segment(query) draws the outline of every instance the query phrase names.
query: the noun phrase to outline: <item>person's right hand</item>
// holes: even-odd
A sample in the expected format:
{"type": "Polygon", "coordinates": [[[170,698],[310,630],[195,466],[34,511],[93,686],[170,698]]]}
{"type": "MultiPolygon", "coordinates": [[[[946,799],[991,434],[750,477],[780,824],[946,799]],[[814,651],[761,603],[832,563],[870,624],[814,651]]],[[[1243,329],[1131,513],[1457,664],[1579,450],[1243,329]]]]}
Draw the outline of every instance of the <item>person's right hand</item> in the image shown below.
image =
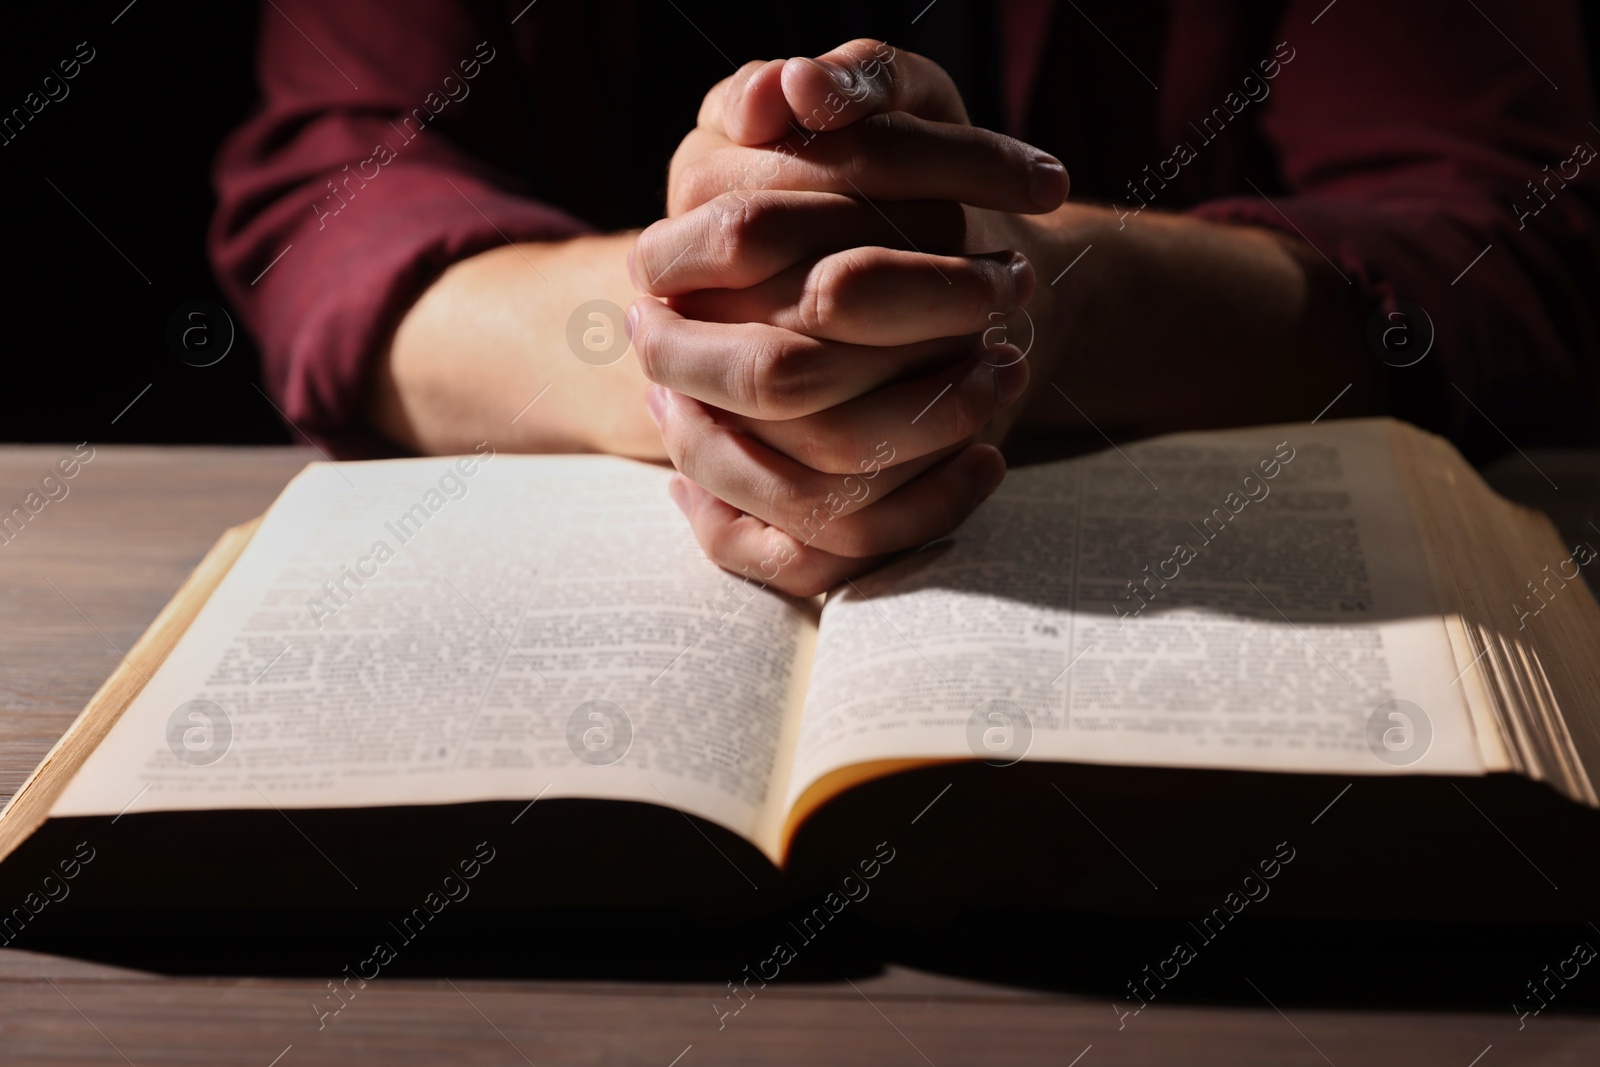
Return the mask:
{"type": "Polygon", "coordinates": [[[709,556],[730,570],[759,569],[762,579],[793,593],[819,592],[887,554],[948,533],[998,484],[1004,468],[995,449],[971,442],[993,413],[1023,392],[1029,372],[1015,348],[978,342],[995,318],[1026,303],[1036,286],[1032,266],[1015,249],[1011,219],[1060,205],[1067,183],[1060,163],[1017,141],[965,125],[965,111],[947,76],[933,63],[902,51],[885,60],[874,42],[853,42],[823,59],[855,70],[849,93],[814,59],[749,65],[708,94],[699,122],[673,160],[668,217],[641,235],[632,258],[636,285],[669,301],[640,300],[631,311],[635,344],[645,375],[662,387],[651,399],[669,455],[689,480],[673,487],[709,556]],[[771,142],[799,112],[812,132],[795,131],[801,149],[771,142]]]}

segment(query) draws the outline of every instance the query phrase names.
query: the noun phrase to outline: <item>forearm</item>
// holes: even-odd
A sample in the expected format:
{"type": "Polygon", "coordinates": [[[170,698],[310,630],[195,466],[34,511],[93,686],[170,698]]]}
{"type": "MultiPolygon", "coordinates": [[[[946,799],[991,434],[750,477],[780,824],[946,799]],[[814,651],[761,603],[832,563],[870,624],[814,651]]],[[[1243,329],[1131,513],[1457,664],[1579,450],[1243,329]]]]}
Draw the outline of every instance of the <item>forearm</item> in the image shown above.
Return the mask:
{"type": "MultiPolygon", "coordinates": [[[[603,366],[581,360],[568,345],[568,322],[577,308],[590,301],[606,300],[623,311],[638,296],[627,274],[626,259],[634,234],[504,246],[461,261],[444,272],[404,315],[375,371],[369,417],[379,431],[405,447],[425,453],[468,452],[484,440],[506,451],[541,452],[599,451],[645,458],[664,458],[659,434],[647,415],[643,399],[646,382],[631,354],[603,366]]],[[[621,321],[615,321],[617,343],[627,348],[621,321]]]]}
{"type": "Polygon", "coordinates": [[[1309,421],[1347,385],[1353,386],[1340,402],[1340,414],[1380,410],[1378,362],[1365,345],[1365,307],[1360,295],[1308,246],[1266,231],[1149,213],[1122,228],[1114,211],[1070,205],[1038,222],[1041,292],[1030,305],[1041,344],[1054,347],[1037,364],[1020,428],[1034,433],[1087,428],[1086,419],[1108,432],[1133,434],[1276,421],[1309,421]],[[1093,245],[1064,277],[1059,272],[1088,245],[1093,245]]]}
{"type": "MultiPolygon", "coordinates": [[[[1266,421],[1310,419],[1351,382],[1340,411],[1379,410],[1375,357],[1365,348],[1361,299],[1314,252],[1264,231],[1150,213],[1122,229],[1113,210],[1073,206],[1023,225],[1032,229],[1016,241],[1033,256],[1042,284],[1028,307],[1040,346],[1018,426],[1031,434],[1088,429],[1087,419],[1108,432],[1135,434],[1266,421]],[[1059,273],[1087,245],[1093,245],[1065,276],[1059,273]]],[[[602,298],[623,309],[637,296],[625,267],[633,234],[501,247],[458,263],[441,275],[404,316],[376,371],[370,415],[378,430],[408,448],[433,453],[468,451],[484,439],[509,451],[595,451],[662,459],[661,441],[643,406],[645,380],[634,357],[599,367],[578,359],[567,343],[567,322],[579,304],[602,298]]]]}

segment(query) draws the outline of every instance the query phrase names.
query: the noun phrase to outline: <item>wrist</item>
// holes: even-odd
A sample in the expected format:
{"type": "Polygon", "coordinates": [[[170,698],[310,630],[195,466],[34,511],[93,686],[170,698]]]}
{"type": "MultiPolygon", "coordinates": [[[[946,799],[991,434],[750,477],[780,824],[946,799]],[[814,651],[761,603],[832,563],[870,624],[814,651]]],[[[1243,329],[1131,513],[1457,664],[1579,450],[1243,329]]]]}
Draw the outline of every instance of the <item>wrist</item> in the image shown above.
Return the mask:
{"type": "MultiPolygon", "coordinates": [[[[1032,262],[1038,279],[1033,295],[1023,306],[1024,315],[1014,328],[1017,342],[1027,353],[1031,374],[1027,390],[1014,406],[1012,421],[1025,430],[1038,430],[1039,411],[1061,405],[1060,397],[1051,384],[1076,353],[1087,350],[1086,336],[1105,307],[1103,295],[1113,290],[1115,213],[1105,209],[1069,204],[1043,216],[1013,216],[1011,234],[1016,246],[1032,262]]],[[[1059,416],[1048,419],[1050,426],[1059,426],[1059,416]]]]}

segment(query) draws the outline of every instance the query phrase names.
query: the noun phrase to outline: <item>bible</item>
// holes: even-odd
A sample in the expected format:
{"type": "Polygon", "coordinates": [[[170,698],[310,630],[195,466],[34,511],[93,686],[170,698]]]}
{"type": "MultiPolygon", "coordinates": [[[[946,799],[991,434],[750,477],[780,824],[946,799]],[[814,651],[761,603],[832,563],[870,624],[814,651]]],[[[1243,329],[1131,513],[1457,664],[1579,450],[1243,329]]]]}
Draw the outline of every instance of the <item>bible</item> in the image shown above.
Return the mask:
{"type": "MultiPolygon", "coordinates": [[[[981,854],[996,891],[1033,899],[1076,885],[1080,906],[1123,907],[1132,890],[1196,880],[1147,834],[1150,803],[1260,821],[1297,805],[1305,832],[1329,832],[1342,815],[1452,788],[1471,804],[1477,779],[1510,780],[1567,825],[1587,826],[1600,799],[1600,609],[1583,581],[1600,541],[1564,544],[1544,516],[1498,498],[1446,441],[1387,418],[1173,435],[1014,471],[960,529],[809,602],[767,588],[786,562],[780,555],[734,576],[707,562],[665,490],[669,469],[613,457],[496,455],[310,464],[258,521],[226,533],[0,816],[0,883],[16,891],[117,848],[116,907],[157,906],[175,892],[261,907],[367,906],[412,892],[393,869],[417,857],[502,856],[519,833],[540,841],[506,902],[706,901],[670,873],[703,863],[730,893],[782,885],[808,870],[818,885],[866,857],[917,854],[900,888],[907,896],[948,894],[981,854]],[[1037,817],[1075,831],[1029,830],[1037,817]]],[[[877,464],[868,463],[791,529],[799,538],[876,493],[877,464]]],[[[1275,832],[1237,845],[1241,855],[1274,854],[1275,832]]],[[[1416,842],[1403,863],[1428,866],[1439,857],[1416,842]]]]}

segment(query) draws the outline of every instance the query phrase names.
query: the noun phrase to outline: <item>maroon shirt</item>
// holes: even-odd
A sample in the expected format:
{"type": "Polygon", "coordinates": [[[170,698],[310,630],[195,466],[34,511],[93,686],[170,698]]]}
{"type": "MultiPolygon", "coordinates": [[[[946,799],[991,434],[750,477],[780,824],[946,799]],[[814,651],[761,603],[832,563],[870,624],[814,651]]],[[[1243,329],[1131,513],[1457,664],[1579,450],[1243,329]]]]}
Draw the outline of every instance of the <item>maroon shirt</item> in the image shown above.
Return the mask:
{"type": "Polygon", "coordinates": [[[377,0],[277,0],[261,13],[261,109],[223,145],[215,170],[220,202],[211,234],[211,256],[225,288],[261,345],[267,387],[298,428],[344,457],[392,453],[362,422],[372,366],[405,310],[446,265],[509,240],[538,240],[646,224],[660,213],[666,159],[705,90],[746,58],[819,52],[851,36],[877,35],[945,62],[964,90],[975,117],[1057,153],[1073,175],[1073,196],[1260,226],[1303,237],[1384,312],[1403,299],[1423,308],[1437,333],[1431,353],[1417,366],[1387,370],[1395,413],[1450,435],[1474,454],[1600,436],[1600,336],[1592,306],[1600,290],[1600,160],[1576,161],[1600,145],[1577,6],[1567,3],[1187,0],[1140,6],[1121,0],[994,0],[994,4],[941,0],[912,23],[893,5],[762,4],[764,24],[752,30],[749,5],[705,3],[419,0],[398,14],[377,0]]]}

